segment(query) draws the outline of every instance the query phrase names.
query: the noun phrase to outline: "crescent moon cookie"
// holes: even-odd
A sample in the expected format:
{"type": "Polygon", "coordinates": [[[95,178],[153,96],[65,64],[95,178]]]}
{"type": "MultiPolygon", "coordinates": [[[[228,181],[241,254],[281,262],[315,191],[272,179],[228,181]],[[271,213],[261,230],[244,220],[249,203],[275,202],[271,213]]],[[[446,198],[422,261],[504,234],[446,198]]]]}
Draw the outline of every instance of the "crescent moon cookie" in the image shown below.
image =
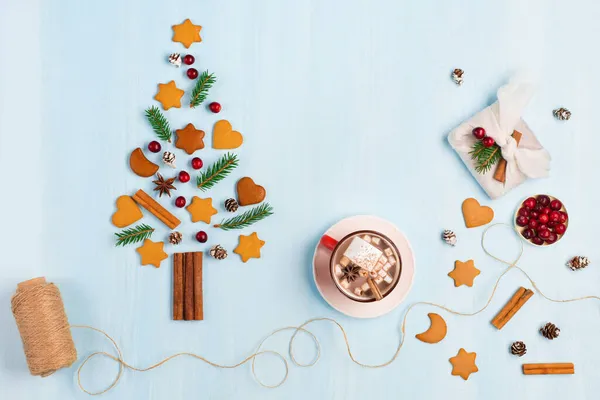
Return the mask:
{"type": "Polygon", "coordinates": [[[205,132],[201,130],[196,129],[192,123],[188,123],[185,128],[176,130],[177,138],[175,143],[175,147],[184,150],[187,154],[191,155],[197,150],[203,149],[205,146],[203,140],[205,136],[205,132]]]}
{"type": "Polygon", "coordinates": [[[493,220],[494,216],[494,211],[489,207],[485,206],[481,206],[477,200],[473,198],[469,198],[464,200],[462,204],[462,209],[463,215],[465,222],[467,228],[473,228],[485,225],[489,223],[493,220]]]}
{"type": "Polygon", "coordinates": [[[266,191],[264,187],[256,184],[251,177],[245,177],[240,179],[237,183],[236,187],[238,200],[239,205],[244,206],[250,205],[257,204],[261,202],[265,199],[266,195],[266,191]]]}
{"type": "Polygon", "coordinates": [[[158,93],[154,97],[154,99],[161,103],[165,111],[173,107],[177,108],[181,108],[181,99],[184,95],[184,91],[176,87],[175,81],[171,81],[165,84],[158,83],[158,93]]]}
{"type": "Polygon", "coordinates": [[[416,338],[423,342],[433,344],[437,343],[444,339],[447,333],[447,325],[445,321],[439,314],[435,313],[429,313],[428,316],[430,320],[430,326],[428,330],[422,333],[416,335],[416,338]]]}
{"type": "Polygon", "coordinates": [[[147,159],[142,150],[142,149],[138,147],[131,153],[129,162],[131,168],[133,172],[142,177],[149,177],[154,175],[158,171],[159,167],[158,165],[153,163],[147,159]]]}

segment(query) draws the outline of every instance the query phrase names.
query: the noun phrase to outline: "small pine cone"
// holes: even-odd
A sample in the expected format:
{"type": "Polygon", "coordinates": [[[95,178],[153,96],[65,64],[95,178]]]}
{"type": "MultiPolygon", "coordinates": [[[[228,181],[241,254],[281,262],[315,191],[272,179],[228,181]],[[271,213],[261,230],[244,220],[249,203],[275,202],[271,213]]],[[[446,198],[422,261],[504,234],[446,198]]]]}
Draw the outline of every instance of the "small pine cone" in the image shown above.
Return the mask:
{"type": "Polygon", "coordinates": [[[569,120],[571,116],[571,112],[567,109],[562,107],[561,108],[554,110],[553,113],[556,118],[562,121],[569,120]]]}
{"type": "Polygon", "coordinates": [[[179,53],[173,53],[169,55],[168,60],[170,63],[178,68],[182,65],[182,59],[179,53]]]}
{"type": "Polygon", "coordinates": [[[462,69],[456,68],[458,69],[454,69],[452,74],[452,78],[455,83],[460,86],[463,84],[463,76],[464,72],[462,69]]]}
{"type": "Polygon", "coordinates": [[[229,198],[231,199],[227,199],[224,204],[226,210],[230,212],[236,212],[238,209],[239,205],[237,201],[233,198],[229,198]]]}
{"type": "Polygon", "coordinates": [[[226,250],[221,246],[220,245],[216,245],[210,249],[210,255],[214,258],[218,260],[222,260],[226,258],[228,254],[226,250]]]}
{"type": "Polygon", "coordinates": [[[182,240],[182,234],[176,230],[169,235],[169,242],[174,245],[178,245],[182,240]]]}
{"type": "Polygon", "coordinates": [[[573,271],[585,268],[586,267],[590,264],[590,260],[587,257],[583,256],[575,256],[567,262],[567,266],[569,266],[573,271]]]}
{"type": "Polygon", "coordinates": [[[452,246],[455,246],[457,242],[457,238],[455,233],[453,231],[449,230],[444,230],[442,234],[442,239],[448,244],[452,246]]]}
{"type": "Polygon", "coordinates": [[[540,333],[545,337],[550,340],[552,340],[558,337],[560,333],[560,329],[555,325],[549,322],[540,329],[540,333]]]}
{"type": "Polygon", "coordinates": [[[512,344],[510,349],[512,354],[521,357],[526,354],[527,351],[525,343],[521,341],[517,341],[512,344]]]}
{"type": "Polygon", "coordinates": [[[162,158],[163,162],[167,165],[173,168],[176,168],[175,163],[175,161],[176,157],[174,153],[167,151],[165,151],[162,158]]]}

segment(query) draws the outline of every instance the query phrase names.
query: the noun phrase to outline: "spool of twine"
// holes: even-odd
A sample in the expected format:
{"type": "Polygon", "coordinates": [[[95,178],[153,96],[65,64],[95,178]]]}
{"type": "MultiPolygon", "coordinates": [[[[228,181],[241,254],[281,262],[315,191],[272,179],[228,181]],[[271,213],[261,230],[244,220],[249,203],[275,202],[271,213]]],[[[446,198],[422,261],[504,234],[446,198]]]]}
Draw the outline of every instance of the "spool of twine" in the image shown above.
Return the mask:
{"type": "Polygon", "coordinates": [[[11,307],[21,337],[28,366],[32,375],[45,377],[50,375],[62,368],[70,367],[77,359],[77,354],[71,333],[69,324],[59,289],[52,283],[47,283],[43,276],[19,283],[16,292],[11,300],[11,307]]]}

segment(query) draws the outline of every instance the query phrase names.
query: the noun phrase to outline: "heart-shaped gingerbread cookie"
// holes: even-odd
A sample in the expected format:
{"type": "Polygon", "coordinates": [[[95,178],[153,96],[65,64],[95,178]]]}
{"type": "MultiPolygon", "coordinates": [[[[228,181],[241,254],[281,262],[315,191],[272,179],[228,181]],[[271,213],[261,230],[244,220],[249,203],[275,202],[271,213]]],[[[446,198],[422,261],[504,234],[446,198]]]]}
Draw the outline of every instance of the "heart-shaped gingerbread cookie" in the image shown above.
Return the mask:
{"type": "Polygon", "coordinates": [[[485,206],[481,206],[477,200],[473,198],[467,198],[462,204],[462,210],[466,226],[469,228],[479,227],[480,226],[485,225],[492,221],[494,217],[494,211],[489,207],[485,206]]]}
{"type": "Polygon", "coordinates": [[[129,196],[124,195],[119,197],[116,202],[117,209],[112,216],[112,222],[115,226],[119,228],[123,228],[130,225],[135,222],[141,219],[143,215],[140,209],[133,199],[129,196]]]}
{"type": "Polygon", "coordinates": [[[266,191],[264,187],[256,184],[252,179],[248,177],[244,177],[239,180],[236,187],[237,191],[238,202],[242,206],[257,204],[261,202],[265,199],[266,195],[266,191]]]}
{"type": "Polygon", "coordinates": [[[213,130],[213,149],[233,149],[237,148],[241,146],[243,142],[243,137],[241,133],[233,130],[231,125],[229,121],[225,120],[220,120],[215,123],[213,130]]]}

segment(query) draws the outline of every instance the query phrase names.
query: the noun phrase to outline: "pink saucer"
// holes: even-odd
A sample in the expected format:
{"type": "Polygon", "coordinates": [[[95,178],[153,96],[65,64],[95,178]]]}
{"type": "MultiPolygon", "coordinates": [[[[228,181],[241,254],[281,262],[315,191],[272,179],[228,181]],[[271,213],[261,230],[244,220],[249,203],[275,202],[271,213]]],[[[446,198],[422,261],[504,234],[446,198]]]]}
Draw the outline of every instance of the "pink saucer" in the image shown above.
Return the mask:
{"type": "Polygon", "coordinates": [[[409,243],[404,234],[391,223],[379,217],[363,215],[343,219],[331,227],[323,234],[339,239],[353,232],[361,230],[373,230],[383,234],[393,241],[399,251],[402,262],[402,273],[396,287],[382,301],[364,303],[351,300],[339,291],[332,279],[329,264],[331,252],[318,243],[313,258],[313,272],[316,285],[323,298],[335,309],[346,315],[358,318],[373,318],[386,314],[398,306],[405,298],[409,292],[414,278],[415,264],[413,252],[409,243]]]}

